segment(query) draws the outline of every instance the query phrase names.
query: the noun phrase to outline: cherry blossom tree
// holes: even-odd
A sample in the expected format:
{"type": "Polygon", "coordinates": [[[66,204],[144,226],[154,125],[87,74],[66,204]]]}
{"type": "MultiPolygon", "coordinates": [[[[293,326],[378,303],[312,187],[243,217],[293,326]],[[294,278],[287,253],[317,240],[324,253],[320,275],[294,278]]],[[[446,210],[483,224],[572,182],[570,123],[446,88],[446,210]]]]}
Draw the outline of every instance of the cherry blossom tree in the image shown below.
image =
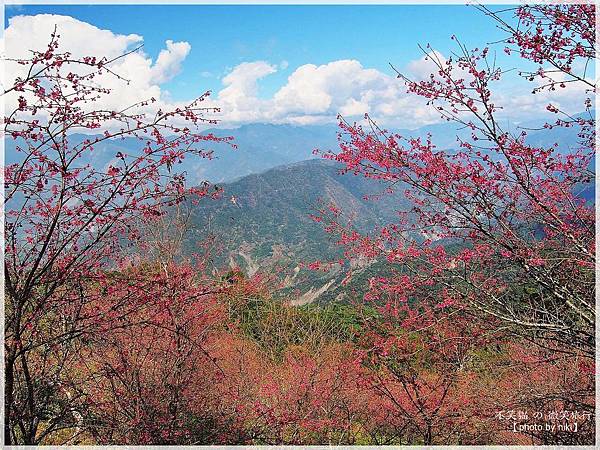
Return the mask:
{"type": "MultiPolygon", "coordinates": [[[[222,139],[200,133],[201,125],[213,122],[205,117],[215,109],[202,106],[208,93],[186,106],[164,109],[154,97],[113,111],[96,106],[112,93],[101,85],[104,77],[115,77],[123,82],[128,82],[110,68],[114,61],[94,55],[78,58],[60,50],[59,36],[55,30],[46,48],[19,59],[7,59],[4,63],[17,65],[22,74],[4,89],[6,105],[17,105],[4,118],[4,137],[15,141],[16,151],[4,169],[5,246],[4,251],[5,314],[5,444],[36,444],[63,426],[67,417],[74,417],[71,405],[75,392],[68,392],[63,377],[77,348],[75,342],[113,326],[124,327],[122,322],[114,323],[104,309],[94,307],[104,296],[94,288],[106,280],[107,272],[123,244],[137,237],[135,224],[142,218],[160,217],[167,207],[175,205],[190,197],[196,200],[215,192],[206,185],[189,189],[185,183],[186,174],[174,169],[186,157],[211,158],[211,153],[205,146],[222,139]],[[100,151],[113,152],[106,167],[96,167],[92,162],[94,153],[100,151]],[[138,143],[133,150],[119,149],[119,141],[127,138],[138,143]]],[[[124,306],[115,300],[113,311],[124,306]]]]}
{"type": "Polygon", "coordinates": [[[204,269],[198,264],[167,264],[158,261],[153,264],[143,264],[130,267],[121,267],[110,280],[97,288],[105,292],[102,303],[106,322],[111,324],[109,333],[104,332],[86,336],[85,343],[78,348],[69,376],[71,391],[80,392],[82,423],[78,435],[69,438],[81,439],[91,435],[99,444],[209,444],[217,441],[222,430],[226,430],[230,418],[221,411],[219,391],[211,386],[222,383],[223,372],[210,350],[223,321],[224,308],[215,301],[216,287],[208,280],[198,280],[198,274],[204,269]],[[115,303],[128,306],[127,311],[123,306],[115,310],[115,303]],[[118,322],[125,326],[114,326],[118,322]]]}
{"type": "MultiPolygon", "coordinates": [[[[340,118],[339,151],[324,153],[324,157],[343,163],[343,171],[384,182],[390,191],[404,192],[409,206],[399,212],[399,220],[368,234],[358,232],[335,205],[325,206],[315,218],[344,245],[346,259],[387,260],[393,275],[372,277],[366,300],[378,306],[389,328],[373,331],[382,348],[374,353],[388,366],[387,375],[374,384],[398,407],[397,428],[406,433],[410,424],[421,442],[431,443],[448,437],[456,418],[451,407],[453,386],[465,379],[449,369],[412,371],[406,356],[422,351],[401,344],[398,329],[429,333],[432,316],[455,327],[454,315],[467,314],[489,332],[501,331],[524,348],[533,343],[530,354],[545,353],[534,370],[540,373],[565,373],[585,359],[592,365],[595,354],[595,221],[593,201],[586,198],[594,183],[595,125],[593,97],[597,88],[590,72],[596,60],[595,7],[584,5],[524,6],[496,12],[481,7],[508,34],[503,51],[516,55],[524,67],[519,73],[534,85],[531,95],[539,97],[542,113],[557,116],[536,130],[540,134],[563,128],[576,129],[577,141],[570,149],[533,144],[525,127],[514,131],[504,127],[506,115],[497,86],[505,74],[488,48],[470,50],[453,36],[459,51],[446,59],[427,45],[423,50],[434,71],[428,78],[414,80],[398,72],[408,91],[423,98],[446,119],[467,131],[468,138],[457,137],[455,149],[441,150],[434,145],[432,136],[417,138],[387,132],[366,114],[364,124],[350,123],[340,118]],[[573,115],[556,104],[542,100],[564,90],[577,97],[584,113],[573,115]],[[441,417],[446,419],[441,436],[433,433],[441,417]],[[402,403],[402,394],[413,402],[402,403]]],[[[554,404],[577,406],[587,412],[593,405],[593,374],[576,377],[577,390],[559,383],[548,393],[540,386],[538,394],[524,389],[512,404],[530,404],[546,411],[554,404]]],[[[564,434],[527,436],[524,442],[549,443],[593,441],[593,432],[567,439],[564,434]]],[[[473,350],[484,349],[468,331],[457,337],[473,350]]],[[[489,402],[498,408],[512,401],[499,395],[489,402]]],[[[435,348],[436,340],[429,336],[421,348],[435,348]]],[[[456,431],[464,437],[469,425],[456,431]]],[[[487,408],[488,419],[495,413],[487,408]]]]}
{"type": "Polygon", "coordinates": [[[489,12],[509,34],[506,50],[540,65],[539,70],[522,72],[529,80],[538,82],[532,95],[578,85],[583,116],[572,116],[549,103],[546,109],[559,117],[543,126],[542,131],[560,127],[578,129],[579,143],[569,151],[529,144],[527,129],[512,132],[503,128],[499,115],[503,112],[493,86],[504,75],[487,49],[470,51],[458,41],[459,52],[446,60],[427,47],[426,54],[436,71],[426,80],[412,80],[399,73],[410,92],[425,98],[447,121],[452,121],[470,131],[470,139],[457,139],[455,151],[438,150],[431,139],[412,138],[389,133],[367,116],[367,126],[341,122],[340,151],[324,155],[343,163],[347,172],[387,182],[390,190],[404,191],[411,207],[401,213],[401,220],[367,237],[348,228],[335,208],[321,211],[329,220],[328,230],[338,233],[349,257],[382,257],[398,267],[396,276],[372,279],[371,297],[392,308],[422,297],[433,286],[441,306],[463,305],[512,325],[516,333],[538,344],[595,357],[595,276],[594,206],[581,195],[595,178],[591,166],[595,152],[595,122],[591,97],[597,88],[587,72],[595,60],[595,11],[592,5],[548,5],[513,9],[520,26],[515,28],[497,14],[489,12]]]}

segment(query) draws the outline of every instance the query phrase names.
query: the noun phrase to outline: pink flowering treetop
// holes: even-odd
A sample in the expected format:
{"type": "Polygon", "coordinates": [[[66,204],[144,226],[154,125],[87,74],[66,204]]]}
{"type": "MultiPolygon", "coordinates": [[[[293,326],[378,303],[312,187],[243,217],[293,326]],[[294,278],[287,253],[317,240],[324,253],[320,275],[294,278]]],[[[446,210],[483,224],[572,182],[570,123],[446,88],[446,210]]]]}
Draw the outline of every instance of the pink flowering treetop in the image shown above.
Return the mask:
{"type": "Polygon", "coordinates": [[[503,75],[487,48],[470,51],[458,42],[459,52],[446,60],[427,46],[426,57],[433,62],[436,71],[424,80],[412,80],[399,73],[409,92],[426,99],[446,120],[454,122],[471,132],[468,139],[458,139],[453,151],[439,150],[430,140],[387,133],[366,116],[367,126],[340,121],[340,151],[324,155],[342,163],[345,171],[388,183],[389,189],[404,192],[410,206],[399,213],[400,220],[366,236],[348,227],[339,211],[325,208],[318,220],[329,219],[327,229],[338,234],[340,243],[346,246],[346,256],[386,259],[397,268],[393,277],[373,277],[368,298],[380,304],[391,317],[424,317],[423,308],[431,308],[441,314],[458,308],[496,318],[533,341],[594,357],[595,273],[594,208],[581,194],[595,179],[591,168],[595,153],[595,126],[591,97],[597,87],[585,71],[595,63],[595,13],[592,5],[518,7],[513,11],[520,27],[515,28],[495,13],[485,10],[508,32],[507,51],[540,65],[540,70],[524,74],[528,79],[539,81],[533,93],[563,89],[569,84],[580,85],[582,116],[573,117],[552,104],[540,107],[557,115],[557,120],[546,124],[541,131],[556,127],[576,127],[580,138],[571,151],[560,151],[556,145],[542,147],[528,143],[526,129],[514,133],[504,128],[498,116],[502,109],[494,88],[503,75]]]}
{"type": "Polygon", "coordinates": [[[171,109],[161,108],[157,99],[153,98],[112,110],[99,107],[103,99],[112,94],[100,81],[107,76],[128,82],[111,69],[112,60],[95,56],[76,58],[69,53],[60,51],[59,36],[55,30],[46,49],[32,52],[24,59],[8,59],[5,63],[23,66],[22,75],[7,85],[3,97],[16,108],[7,112],[3,122],[5,139],[15,139],[16,152],[4,168],[5,252],[6,336],[6,443],[35,444],[58,427],[58,422],[46,424],[43,432],[38,429],[50,391],[59,389],[67,353],[58,346],[75,338],[111,326],[101,322],[109,316],[89,307],[98,297],[87,292],[92,284],[102,282],[122,243],[136,237],[136,223],[160,216],[167,208],[189,198],[194,200],[217,193],[206,184],[191,188],[185,185],[186,174],[175,170],[185,157],[211,158],[207,145],[224,139],[200,132],[200,125],[215,122],[204,117],[217,109],[202,106],[209,93],[203,95],[188,105],[171,109]],[[93,166],[92,157],[107,140],[114,144],[103,148],[114,153],[106,167],[93,166]],[[119,150],[119,141],[126,138],[137,140],[134,150],[119,150]],[[74,137],[73,133],[84,133],[84,139],[74,137]]]}

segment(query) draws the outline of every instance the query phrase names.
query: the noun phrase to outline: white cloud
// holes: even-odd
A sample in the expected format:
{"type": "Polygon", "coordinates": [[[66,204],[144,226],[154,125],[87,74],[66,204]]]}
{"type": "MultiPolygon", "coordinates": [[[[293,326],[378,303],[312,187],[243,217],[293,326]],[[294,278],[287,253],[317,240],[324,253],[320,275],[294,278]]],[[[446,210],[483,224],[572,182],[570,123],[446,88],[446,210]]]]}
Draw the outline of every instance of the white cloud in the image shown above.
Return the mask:
{"type": "Polygon", "coordinates": [[[416,113],[425,103],[413,97],[410,101],[404,85],[394,77],[383,73],[375,69],[365,68],[357,60],[341,60],[318,66],[311,64],[304,65],[296,69],[289,77],[286,84],[273,97],[273,111],[278,119],[291,115],[297,119],[308,121],[307,115],[313,115],[316,121],[324,117],[334,118],[338,113],[348,117],[361,117],[368,112],[384,123],[402,124],[402,126],[416,126],[420,124],[431,123],[437,120],[437,114],[416,113]],[[418,124],[413,119],[418,116],[423,121],[418,124]]]}
{"type": "Polygon", "coordinates": [[[354,60],[341,60],[318,66],[307,64],[296,69],[288,79],[287,84],[278,91],[274,97],[277,107],[289,111],[316,113],[332,112],[350,99],[364,91],[375,87],[377,82],[382,80],[379,72],[373,69],[363,69],[360,63],[354,60]]]}
{"type": "Polygon", "coordinates": [[[276,66],[263,61],[246,62],[234,67],[223,79],[224,88],[218,93],[215,104],[222,108],[221,120],[230,124],[249,122],[265,122],[303,124],[334,122],[338,114],[351,118],[362,118],[365,113],[372,113],[383,123],[391,123],[401,126],[417,126],[437,121],[439,117],[434,111],[424,106],[425,102],[406,93],[405,86],[394,77],[382,73],[374,69],[364,68],[357,60],[338,60],[323,65],[305,64],[295,69],[280,88],[269,98],[260,98],[258,91],[260,80],[276,72],[282,65],[276,66]]]}
{"type": "MultiPolygon", "coordinates": [[[[9,24],[4,34],[5,55],[10,58],[21,58],[30,56],[29,50],[44,50],[55,27],[59,36],[59,52],[71,52],[74,58],[89,56],[104,57],[110,60],[126,53],[143,43],[143,37],[135,34],[123,35],[100,29],[92,25],[68,16],[43,14],[32,16],[16,16],[9,19],[9,24]]],[[[164,106],[160,84],[171,79],[180,71],[182,62],[190,51],[190,45],[185,42],[166,41],[167,48],[162,50],[154,63],[151,57],[141,51],[130,53],[111,64],[110,69],[129,82],[128,83],[106,73],[96,78],[95,83],[111,90],[111,94],[102,97],[94,106],[110,109],[118,109],[152,97],[158,100],[157,105],[164,106]]],[[[5,75],[8,83],[25,73],[27,67],[12,63],[7,63],[5,75]]],[[[9,109],[16,101],[16,95],[6,97],[6,105],[9,109]]]]}
{"type": "Polygon", "coordinates": [[[351,98],[339,109],[339,113],[343,116],[356,116],[370,112],[370,108],[368,103],[364,101],[360,101],[353,98],[351,98]]]}
{"type": "MultiPolygon", "coordinates": [[[[564,87],[556,86],[555,90],[545,88],[532,95],[532,90],[547,84],[548,80],[537,78],[532,82],[525,82],[517,89],[500,89],[494,99],[498,104],[503,105],[505,111],[511,115],[511,119],[515,121],[533,119],[555,120],[563,117],[547,111],[546,106],[550,104],[562,111],[569,113],[578,113],[585,110],[584,100],[589,97],[594,99],[593,93],[587,92],[588,86],[578,82],[573,83],[569,82],[565,83],[564,87]]],[[[552,78],[558,82],[565,80],[564,74],[556,73],[552,78]]],[[[594,82],[589,78],[587,81],[594,82]]]]}
{"type": "Polygon", "coordinates": [[[222,80],[224,87],[218,94],[216,103],[222,110],[224,115],[223,120],[230,122],[245,122],[259,120],[263,120],[268,113],[267,109],[268,107],[267,102],[261,100],[257,97],[258,93],[258,81],[266,76],[276,72],[277,68],[275,66],[263,61],[258,61],[254,62],[245,62],[238,65],[228,74],[222,80]]]}
{"type": "Polygon", "coordinates": [[[104,55],[109,58],[118,56],[133,45],[140,44],[144,39],[140,36],[135,34],[123,35],[117,35],[108,30],[102,30],[90,24],[78,20],[69,16],[46,14],[41,14],[33,16],[23,15],[10,18],[9,23],[4,35],[6,50],[9,56],[23,56],[28,54],[28,50],[38,50],[48,44],[52,32],[56,26],[58,33],[61,37],[61,46],[72,52],[74,56],[89,55],[104,55]]]}
{"type": "Polygon", "coordinates": [[[166,43],[167,48],[162,50],[161,51],[154,65],[151,70],[151,81],[155,83],[160,84],[168,81],[175,77],[181,70],[181,64],[188,54],[191,49],[190,43],[184,42],[174,42],[171,40],[167,40],[166,43]]]}
{"type": "Polygon", "coordinates": [[[245,62],[238,65],[228,74],[223,78],[222,82],[226,86],[219,94],[219,98],[224,99],[237,99],[241,97],[252,96],[256,95],[258,87],[257,81],[262,78],[277,71],[276,67],[263,61],[257,61],[255,62],[245,62]]]}
{"type": "MultiPolygon", "coordinates": [[[[285,60],[276,65],[266,61],[244,62],[228,70],[222,79],[223,87],[205,106],[219,106],[222,112],[219,117],[227,126],[248,122],[265,122],[302,124],[334,122],[338,113],[350,119],[359,119],[367,112],[383,125],[410,128],[438,122],[440,118],[438,113],[426,104],[427,100],[406,92],[406,85],[391,72],[387,74],[372,68],[366,68],[357,60],[339,60],[320,65],[304,64],[292,70],[285,83],[269,98],[259,96],[260,84],[264,78],[281,70],[291,69],[285,60]]],[[[71,17],[45,14],[46,15],[12,17],[4,35],[6,54],[10,57],[24,57],[29,49],[44,49],[56,24],[60,36],[61,49],[69,51],[76,57],[89,55],[115,58],[143,43],[143,37],[135,34],[123,35],[99,28],[71,17]]],[[[98,106],[114,109],[153,97],[159,101],[151,107],[180,106],[183,102],[175,103],[161,85],[177,76],[191,48],[190,43],[168,40],[154,62],[151,57],[140,51],[128,55],[116,61],[110,68],[131,82],[128,84],[105,74],[97,82],[113,91],[100,102],[98,106]]],[[[549,101],[573,111],[581,110],[573,103],[578,93],[574,85],[567,85],[567,89],[531,96],[530,89],[518,92],[506,88],[493,99],[516,117],[531,117],[543,110],[549,101]]],[[[400,68],[402,72],[417,80],[426,79],[436,68],[431,60],[424,56],[400,68]]],[[[6,74],[9,80],[21,74],[25,68],[16,64],[7,64],[6,74]]],[[[212,72],[200,72],[198,67],[198,78],[214,76],[212,72]]],[[[435,56],[444,61],[444,55],[434,51],[435,56]]],[[[16,99],[7,99],[7,106],[16,99]]]]}
{"type": "Polygon", "coordinates": [[[447,61],[445,57],[440,51],[432,50],[429,55],[424,55],[420,58],[409,62],[406,66],[407,71],[411,78],[417,80],[423,80],[428,79],[431,73],[436,73],[439,69],[438,64],[443,64],[447,61]]]}

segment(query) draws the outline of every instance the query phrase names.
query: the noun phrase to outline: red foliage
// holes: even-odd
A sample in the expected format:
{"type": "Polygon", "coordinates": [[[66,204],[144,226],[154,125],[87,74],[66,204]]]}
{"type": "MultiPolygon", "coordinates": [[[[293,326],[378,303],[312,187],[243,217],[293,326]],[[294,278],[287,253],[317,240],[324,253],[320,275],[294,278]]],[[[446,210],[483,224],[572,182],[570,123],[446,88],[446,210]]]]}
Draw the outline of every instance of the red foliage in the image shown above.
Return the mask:
{"type": "Polygon", "coordinates": [[[318,355],[311,354],[303,347],[289,348],[280,363],[262,356],[260,350],[248,341],[237,340],[222,349],[223,367],[226,374],[224,384],[228,387],[225,396],[235,409],[242,428],[246,430],[244,443],[287,444],[317,444],[328,443],[332,444],[354,442],[366,416],[363,412],[368,398],[368,392],[357,389],[359,379],[365,372],[352,356],[352,349],[346,345],[331,345],[322,349],[318,355]]]}
{"type": "Polygon", "coordinates": [[[100,443],[144,444],[192,442],[200,437],[190,434],[205,421],[215,421],[210,426],[217,428],[222,418],[216,416],[219,399],[209,387],[223,378],[218,366],[209,353],[214,331],[223,321],[224,311],[214,300],[214,288],[197,279],[197,267],[171,265],[166,272],[159,267],[152,270],[144,267],[125,272],[125,279],[120,275],[101,284],[102,300],[94,306],[111,326],[109,330],[97,332],[91,335],[80,352],[76,372],[79,378],[77,386],[85,386],[85,420],[91,423],[87,430],[100,443]],[[121,322],[123,327],[114,326],[121,322]]]}

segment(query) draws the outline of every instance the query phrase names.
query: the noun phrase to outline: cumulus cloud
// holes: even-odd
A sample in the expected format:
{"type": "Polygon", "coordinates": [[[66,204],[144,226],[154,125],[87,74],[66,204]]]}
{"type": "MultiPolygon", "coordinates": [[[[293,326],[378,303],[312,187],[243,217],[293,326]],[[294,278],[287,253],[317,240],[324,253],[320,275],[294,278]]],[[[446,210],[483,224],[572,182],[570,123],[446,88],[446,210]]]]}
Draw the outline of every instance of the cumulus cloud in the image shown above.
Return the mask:
{"type": "Polygon", "coordinates": [[[222,80],[224,87],[218,94],[216,101],[223,111],[221,118],[224,122],[236,123],[253,122],[265,122],[303,124],[311,124],[335,121],[338,113],[348,117],[362,117],[366,113],[372,113],[384,123],[402,124],[402,126],[417,126],[437,121],[440,117],[422,102],[406,93],[405,86],[394,77],[363,66],[357,60],[338,60],[322,65],[306,64],[296,68],[271,98],[259,98],[258,89],[261,80],[277,71],[281,66],[272,65],[264,61],[246,62],[234,67],[222,80]]]}
{"type": "Polygon", "coordinates": [[[364,69],[358,61],[352,60],[341,60],[318,66],[311,64],[304,65],[295,70],[288,79],[287,84],[278,91],[274,97],[277,108],[294,113],[302,112],[318,114],[339,109],[343,104],[366,91],[373,89],[385,81],[381,73],[373,69],[364,69]]]}
{"type": "Polygon", "coordinates": [[[275,66],[263,61],[258,61],[254,62],[245,62],[238,65],[222,79],[224,87],[218,94],[217,103],[224,113],[224,120],[231,122],[244,122],[264,119],[267,112],[268,105],[257,97],[258,93],[258,81],[266,76],[276,72],[277,68],[275,66]]]}
{"type": "Polygon", "coordinates": [[[166,43],[167,48],[162,50],[161,51],[154,65],[151,70],[151,81],[155,83],[160,84],[168,81],[175,77],[181,70],[181,64],[191,50],[190,44],[186,42],[174,42],[171,40],[167,40],[166,43]]]}
{"type": "MultiPolygon", "coordinates": [[[[22,58],[30,55],[30,50],[40,50],[45,48],[55,27],[59,36],[60,52],[69,51],[75,59],[87,56],[105,57],[110,60],[124,54],[142,44],[143,37],[135,34],[123,35],[100,29],[90,24],[68,16],[42,14],[33,16],[24,15],[12,17],[4,34],[4,43],[5,53],[8,58],[22,58]]],[[[155,62],[142,51],[130,53],[111,64],[111,69],[129,83],[108,74],[103,75],[96,79],[97,83],[111,90],[111,95],[103,96],[96,105],[104,108],[117,109],[153,97],[161,101],[161,84],[173,78],[181,69],[181,64],[191,49],[187,42],[166,41],[166,47],[159,54],[155,62]]],[[[16,64],[6,64],[5,74],[7,82],[25,74],[26,67],[16,64]]],[[[16,98],[7,98],[7,107],[11,106],[16,98]]]]}
{"type": "MultiPolygon", "coordinates": [[[[539,88],[548,82],[537,77],[533,82],[524,83],[517,89],[510,89],[498,90],[495,99],[498,104],[502,105],[513,121],[528,120],[533,118],[546,120],[559,118],[554,114],[549,112],[544,108],[550,104],[562,111],[569,113],[579,113],[585,110],[584,100],[589,97],[594,98],[592,94],[587,91],[588,87],[582,83],[565,83],[563,87],[557,86],[555,90],[543,89],[532,95],[532,90],[539,88]]],[[[565,80],[564,74],[557,73],[552,77],[558,82],[565,80]]],[[[587,80],[593,82],[592,78],[587,80]]]]}
{"type": "MultiPolygon", "coordinates": [[[[368,113],[383,125],[407,128],[414,128],[440,121],[439,113],[425,104],[427,100],[407,93],[405,84],[393,74],[365,67],[357,60],[345,59],[319,65],[306,64],[291,69],[287,60],[275,65],[267,61],[248,61],[231,68],[222,79],[222,88],[205,106],[219,106],[222,111],[218,118],[226,125],[254,122],[305,124],[333,122],[339,113],[350,119],[359,118],[368,113]],[[287,79],[270,98],[260,97],[260,83],[279,70],[291,70],[287,79]]],[[[117,57],[143,43],[143,37],[135,34],[124,35],[101,29],[71,17],[45,14],[33,16],[18,16],[11,18],[4,35],[6,55],[13,58],[26,56],[27,50],[44,48],[55,25],[61,37],[61,48],[70,52],[76,57],[87,55],[117,57]]],[[[130,80],[128,84],[107,75],[97,81],[114,93],[103,99],[99,106],[107,108],[118,108],[152,97],[159,101],[152,107],[171,107],[176,106],[161,85],[177,76],[191,48],[190,43],[167,40],[155,61],[142,51],[132,53],[116,61],[110,68],[123,77],[130,80]]],[[[552,102],[571,111],[582,109],[573,103],[578,93],[574,84],[564,89],[532,96],[529,89],[519,92],[506,88],[494,100],[516,117],[529,117],[543,110],[548,102],[552,102]]],[[[406,64],[401,70],[414,79],[425,79],[437,69],[431,58],[424,56],[406,64]]],[[[14,64],[7,67],[6,74],[9,80],[23,73],[23,67],[14,64]]],[[[211,72],[201,72],[202,68],[196,68],[198,78],[214,76],[211,72]]],[[[434,55],[441,61],[446,60],[442,53],[434,51],[434,55]]]]}
{"type": "Polygon", "coordinates": [[[443,64],[447,61],[445,57],[440,51],[432,50],[429,55],[424,55],[418,59],[409,62],[406,66],[407,71],[411,78],[417,80],[424,80],[428,78],[430,74],[437,72],[439,69],[437,64],[443,64]]]}
{"type": "Polygon", "coordinates": [[[131,46],[140,44],[144,39],[137,34],[119,35],[107,30],[102,30],[92,25],[69,16],[46,14],[40,14],[35,16],[23,15],[10,18],[9,23],[4,35],[6,52],[10,57],[27,55],[29,50],[38,50],[48,43],[50,35],[56,27],[58,33],[61,37],[61,44],[76,56],[101,54],[109,58],[118,56],[131,46]]]}
{"type": "Polygon", "coordinates": [[[222,99],[238,98],[241,96],[255,96],[257,91],[258,86],[257,81],[262,78],[277,71],[276,67],[263,61],[257,61],[255,62],[245,62],[238,65],[228,74],[223,78],[222,82],[226,87],[220,91],[219,96],[222,99]]]}

